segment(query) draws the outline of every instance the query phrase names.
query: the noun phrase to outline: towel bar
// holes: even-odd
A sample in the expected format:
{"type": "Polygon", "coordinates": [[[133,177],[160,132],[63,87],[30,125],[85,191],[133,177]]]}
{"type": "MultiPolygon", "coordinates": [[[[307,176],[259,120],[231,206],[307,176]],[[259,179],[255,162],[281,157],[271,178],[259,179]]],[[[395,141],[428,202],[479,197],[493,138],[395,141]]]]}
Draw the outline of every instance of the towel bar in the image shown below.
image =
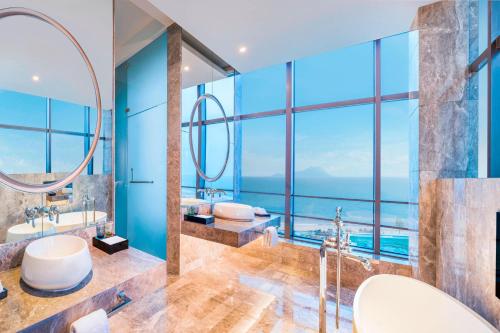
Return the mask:
{"type": "Polygon", "coordinates": [[[127,296],[124,292],[125,291],[120,291],[117,295],[118,303],[108,311],[107,310],[107,314],[108,318],[112,316],[123,309],[125,306],[132,302],[132,299],[127,296]]]}

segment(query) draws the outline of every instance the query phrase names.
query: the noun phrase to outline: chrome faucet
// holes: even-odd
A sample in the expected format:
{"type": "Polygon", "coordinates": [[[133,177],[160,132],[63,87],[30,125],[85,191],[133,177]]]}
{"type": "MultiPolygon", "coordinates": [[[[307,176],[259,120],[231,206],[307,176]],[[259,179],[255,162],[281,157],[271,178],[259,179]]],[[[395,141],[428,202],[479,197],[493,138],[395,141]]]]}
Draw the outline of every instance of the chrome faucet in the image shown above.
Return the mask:
{"type": "Polygon", "coordinates": [[[39,217],[40,217],[41,212],[43,215],[43,210],[39,207],[34,207],[30,208],[26,208],[24,212],[25,218],[25,222],[28,224],[32,223],[31,224],[34,229],[35,227],[35,219],[39,217]]]}
{"type": "Polygon", "coordinates": [[[90,198],[89,194],[87,193],[83,196],[82,200],[83,210],[85,226],[87,227],[88,225],[88,215],[89,205],[92,201],[93,205],[93,221],[95,225],[96,219],[96,202],[95,198],[90,198]]]}
{"type": "Polygon", "coordinates": [[[198,188],[197,193],[203,193],[211,198],[211,203],[216,195],[218,194],[219,199],[220,197],[221,199],[222,195],[226,195],[226,192],[223,190],[221,190],[213,188],[207,188],[203,189],[199,189],[198,188]]]}
{"type": "Polygon", "coordinates": [[[59,224],[59,221],[60,211],[57,205],[51,205],[48,210],[49,221],[54,221],[54,215],[56,218],[56,224],[59,224]]]}
{"type": "Polygon", "coordinates": [[[320,290],[319,301],[320,299],[319,309],[320,333],[326,333],[326,301],[327,279],[327,255],[328,249],[333,249],[337,253],[336,270],[337,275],[336,282],[336,329],[339,330],[340,322],[340,300],[341,278],[341,263],[342,257],[347,257],[362,263],[365,270],[372,271],[371,261],[365,257],[357,256],[351,253],[350,233],[348,231],[344,233],[343,230],[344,225],[341,217],[342,211],[342,207],[336,207],[336,216],[333,222],[337,232],[335,237],[330,237],[324,240],[320,248],[320,290]]]}

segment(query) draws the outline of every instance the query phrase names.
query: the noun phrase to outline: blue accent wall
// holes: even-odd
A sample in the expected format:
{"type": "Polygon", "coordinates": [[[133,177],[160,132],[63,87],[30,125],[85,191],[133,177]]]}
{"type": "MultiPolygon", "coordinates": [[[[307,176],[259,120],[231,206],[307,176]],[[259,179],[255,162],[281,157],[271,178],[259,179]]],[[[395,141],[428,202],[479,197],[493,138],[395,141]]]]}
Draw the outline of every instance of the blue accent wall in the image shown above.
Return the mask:
{"type": "Polygon", "coordinates": [[[166,168],[167,158],[166,151],[167,129],[167,38],[165,33],[117,68],[116,76],[116,195],[116,231],[118,235],[128,238],[131,246],[166,260],[166,168]],[[132,177],[131,168],[135,181],[151,181],[154,183],[130,183],[132,177]]]}

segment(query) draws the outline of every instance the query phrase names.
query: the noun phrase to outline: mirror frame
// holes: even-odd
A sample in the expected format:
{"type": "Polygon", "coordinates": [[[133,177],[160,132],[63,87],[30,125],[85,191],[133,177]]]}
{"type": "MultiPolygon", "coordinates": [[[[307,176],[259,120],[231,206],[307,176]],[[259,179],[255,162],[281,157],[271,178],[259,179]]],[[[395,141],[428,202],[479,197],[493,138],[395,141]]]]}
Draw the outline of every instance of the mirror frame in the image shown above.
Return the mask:
{"type": "Polygon", "coordinates": [[[190,151],[192,159],[197,171],[198,175],[205,180],[209,182],[214,182],[221,178],[226,168],[229,159],[231,142],[230,141],[230,132],[229,125],[225,111],[222,105],[218,99],[214,95],[210,94],[205,94],[200,96],[197,100],[194,105],[190,116],[189,131],[189,137],[190,151]],[[200,104],[205,100],[210,100],[214,101],[219,108],[223,116],[224,122],[226,127],[227,141],[227,147],[226,154],[223,166],[219,172],[215,177],[210,177],[205,174],[201,168],[196,158],[194,150],[193,141],[193,126],[194,116],[200,104]]]}
{"type": "Polygon", "coordinates": [[[86,167],[92,158],[99,141],[102,119],[102,105],[100,92],[95,72],[93,67],[87,55],[74,36],[60,23],[48,16],[40,12],[21,7],[0,8],[0,20],[4,18],[15,16],[24,16],[33,18],[48,24],[55,28],[66,36],[72,43],[78,51],[85,63],[91,77],[95,94],[97,111],[97,121],[93,140],[87,155],[81,164],[64,178],[49,184],[30,184],[24,183],[12,178],[0,171],[0,182],[10,188],[21,192],[32,193],[43,193],[56,191],[64,187],[75,180],[86,167]]]}

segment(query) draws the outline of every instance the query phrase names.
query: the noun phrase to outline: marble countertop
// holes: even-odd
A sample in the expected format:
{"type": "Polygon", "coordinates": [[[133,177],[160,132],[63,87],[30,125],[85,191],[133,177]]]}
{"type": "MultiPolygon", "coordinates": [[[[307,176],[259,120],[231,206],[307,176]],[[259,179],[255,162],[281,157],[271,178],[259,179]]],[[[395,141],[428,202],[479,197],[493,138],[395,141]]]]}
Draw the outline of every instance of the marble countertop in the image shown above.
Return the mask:
{"type": "Polygon", "coordinates": [[[272,215],[269,217],[257,217],[251,222],[240,222],[215,218],[214,223],[206,225],[194,222],[187,221],[183,221],[181,230],[182,234],[207,240],[235,247],[241,247],[258,238],[262,235],[262,231],[269,226],[279,226],[280,222],[280,215],[272,215]]]}
{"type": "Polygon", "coordinates": [[[0,301],[0,332],[14,332],[39,322],[98,295],[106,290],[131,279],[160,265],[164,265],[164,261],[138,250],[132,248],[110,255],[89,245],[93,263],[93,278],[84,288],[71,294],[59,297],[45,298],[33,296],[23,291],[20,285],[20,267],[9,270],[0,273],[0,280],[9,291],[8,297],[0,301]]]}

